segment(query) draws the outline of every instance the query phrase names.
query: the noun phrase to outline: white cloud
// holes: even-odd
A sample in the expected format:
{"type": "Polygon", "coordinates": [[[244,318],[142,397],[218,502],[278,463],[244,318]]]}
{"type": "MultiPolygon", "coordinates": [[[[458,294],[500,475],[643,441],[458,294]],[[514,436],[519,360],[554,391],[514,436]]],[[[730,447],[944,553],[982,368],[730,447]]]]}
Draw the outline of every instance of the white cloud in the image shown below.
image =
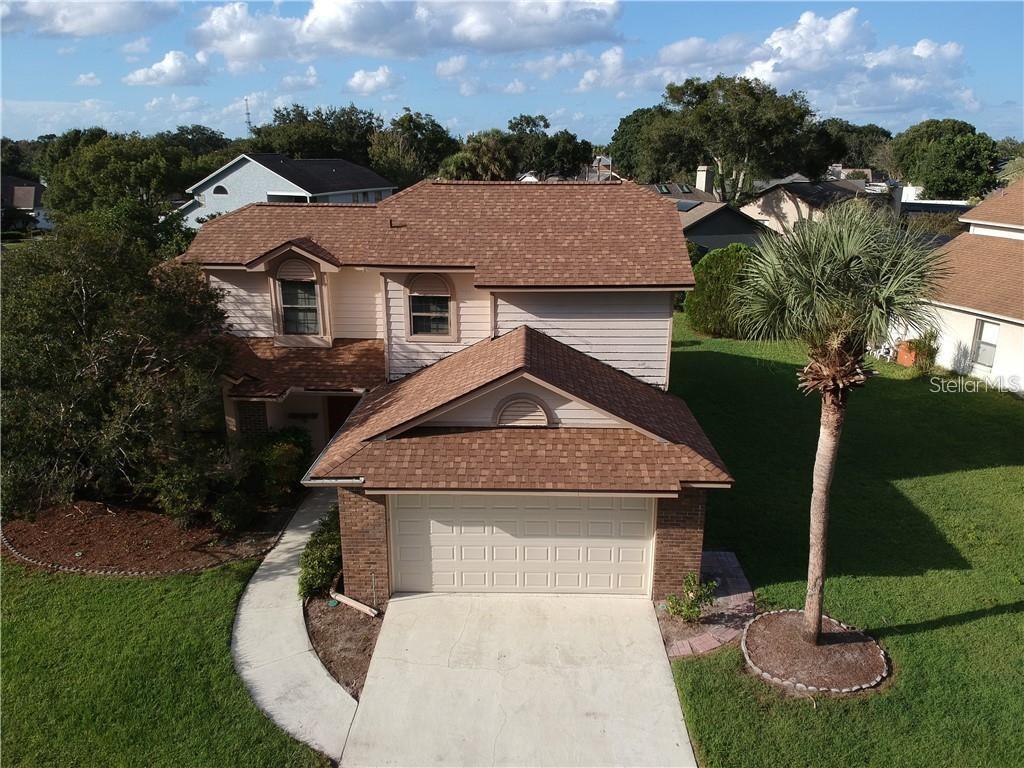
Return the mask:
{"type": "Polygon", "coordinates": [[[86,87],[93,87],[101,85],[101,79],[93,72],[79,74],[74,83],[75,86],[86,87]]]}
{"type": "Polygon", "coordinates": [[[453,78],[463,73],[466,68],[468,61],[467,55],[455,55],[436,64],[435,73],[439,78],[446,79],[453,78]]]}
{"type": "MultiPolygon", "coordinates": [[[[777,28],[761,41],[730,35],[714,40],[691,36],[666,45],[652,58],[628,59],[621,45],[608,48],[581,76],[575,90],[582,92],[604,89],[622,98],[659,91],[669,82],[679,82],[691,76],[712,77],[721,72],[761,79],[783,91],[803,90],[822,114],[841,114],[853,120],[864,116],[898,126],[944,112],[982,109],[979,98],[965,84],[964,48],[956,41],[938,42],[926,38],[906,44],[877,49],[873,29],[860,18],[858,8],[849,8],[824,17],[810,11],[800,14],[793,24],[777,28]],[[885,121],[878,116],[887,114],[900,119],[885,121]]],[[[546,71],[537,63],[537,72],[546,71]]]]}
{"type": "Polygon", "coordinates": [[[100,126],[112,130],[123,130],[135,116],[130,112],[115,109],[112,103],[96,99],[89,99],[78,101],[32,100],[15,100],[3,99],[0,108],[3,113],[5,134],[13,136],[33,136],[44,133],[59,133],[74,127],[100,126]]]}
{"type": "Polygon", "coordinates": [[[347,82],[348,88],[352,91],[363,95],[367,95],[382,91],[391,89],[399,84],[400,78],[392,73],[387,65],[382,65],[375,70],[357,70],[347,82]]]}
{"type": "Polygon", "coordinates": [[[319,85],[319,81],[318,74],[314,66],[310,65],[304,73],[284,76],[280,83],[280,87],[287,90],[307,90],[315,88],[319,85]]]}
{"type": "Polygon", "coordinates": [[[127,56],[133,61],[140,55],[148,53],[150,49],[150,38],[145,36],[136,39],[124,44],[120,47],[120,51],[127,56]]]}
{"type": "Polygon", "coordinates": [[[475,78],[468,78],[460,81],[459,86],[459,94],[465,97],[469,97],[477,95],[481,89],[481,85],[479,79],[475,78]]]}
{"type": "Polygon", "coordinates": [[[145,104],[145,109],[150,112],[165,111],[173,113],[175,121],[183,114],[193,114],[202,109],[206,108],[207,104],[197,96],[181,97],[173,93],[168,97],[155,97],[145,104]]]}
{"type": "Polygon", "coordinates": [[[583,51],[574,51],[572,52],[565,52],[559,55],[551,54],[538,59],[528,60],[522,63],[522,69],[537,75],[544,80],[550,79],[561,71],[570,70],[592,63],[594,59],[591,55],[583,51]]]}
{"type": "Polygon", "coordinates": [[[526,84],[518,78],[515,78],[502,89],[505,94],[516,95],[522,94],[526,92],[527,88],[526,84]]]}
{"type": "Polygon", "coordinates": [[[77,49],[73,46],[67,46],[59,47],[56,51],[58,55],[63,56],[71,55],[75,53],[77,49]]]}
{"type": "Polygon", "coordinates": [[[172,0],[151,0],[147,2],[120,1],[92,2],[54,2],[50,0],[29,0],[25,2],[4,2],[0,13],[6,33],[25,31],[46,36],[87,37],[124,33],[146,29],[176,13],[179,5],[172,0]]]}
{"type": "Polygon", "coordinates": [[[506,52],[530,50],[616,39],[615,25],[621,12],[617,0],[562,0],[558,2],[429,2],[389,3],[377,2],[341,3],[330,0],[315,0],[301,19],[279,15],[277,4],[270,12],[252,11],[247,3],[235,2],[209,8],[193,34],[199,49],[223,56],[231,72],[257,68],[265,61],[277,58],[300,60],[331,54],[412,57],[447,48],[481,52],[506,52]]]}
{"type": "Polygon", "coordinates": [[[204,83],[209,70],[203,53],[199,53],[193,59],[181,51],[172,50],[167,52],[161,60],[148,67],[137,69],[122,78],[123,83],[130,85],[161,85],[165,86],[182,85],[195,85],[204,83]]]}

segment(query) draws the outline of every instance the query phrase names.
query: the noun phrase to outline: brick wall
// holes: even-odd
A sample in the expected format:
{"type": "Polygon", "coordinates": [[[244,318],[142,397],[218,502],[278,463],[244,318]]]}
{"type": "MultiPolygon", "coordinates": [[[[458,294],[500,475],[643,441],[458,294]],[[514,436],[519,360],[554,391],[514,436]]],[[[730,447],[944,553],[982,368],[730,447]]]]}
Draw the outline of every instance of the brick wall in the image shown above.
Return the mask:
{"type": "Polygon", "coordinates": [[[389,570],[388,524],[384,496],[368,496],[360,489],[338,488],[344,595],[379,609],[386,603],[391,593],[389,570]]]}
{"type": "Polygon", "coordinates": [[[677,498],[662,498],[657,501],[653,584],[652,589],[652,600],[663,601],[667,595],[678,592],[687,573],[696,572],[699,576],[704,530],[706,493],[704,489],[684,489],[677,498]]]}

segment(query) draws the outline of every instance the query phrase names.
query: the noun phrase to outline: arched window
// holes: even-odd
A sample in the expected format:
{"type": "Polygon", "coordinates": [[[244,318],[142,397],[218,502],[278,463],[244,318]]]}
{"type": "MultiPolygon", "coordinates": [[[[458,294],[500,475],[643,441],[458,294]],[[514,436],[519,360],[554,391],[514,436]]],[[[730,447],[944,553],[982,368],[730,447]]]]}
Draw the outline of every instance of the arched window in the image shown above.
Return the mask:
{"type": "Polygon", "coordinates": [[[412,338],[429,338],[435,340],[452,340],[455,336],[454,298],[451,286],[443,276],[436,274],[419,274],[413,276],[407,284],[408,302],[408,336],[412,338]]]}
{"type": "Polygon", "coordinates": [[[502,427],[543,427],[550,426],[553,422],[552,418],[544,404],[537,398],[527,395],[513,395],[499,403],[495,413],[495,425],[502,427]]]}
{"type": "Polygon", "coordinates": [[[316,273],[307,262],[297,259],[288,259],[278,267],[276,277],[278,284],[282,319],[281,326],[283,333],[287,335],[317,335],[321,333],[318,311],[318,297],[316,273]]]}
{"type": "Polygon", "coordinates": [[[213,188],[212,194],[217,195],[227,195],[228,193],[227,189],[222,185],[218,185],[213,188]]]}

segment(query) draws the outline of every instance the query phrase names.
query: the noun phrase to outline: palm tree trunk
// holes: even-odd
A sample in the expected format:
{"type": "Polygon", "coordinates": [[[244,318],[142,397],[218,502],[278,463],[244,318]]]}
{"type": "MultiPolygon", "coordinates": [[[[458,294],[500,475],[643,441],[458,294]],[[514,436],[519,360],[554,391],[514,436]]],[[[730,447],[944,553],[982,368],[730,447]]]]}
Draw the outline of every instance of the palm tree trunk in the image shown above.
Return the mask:
{"type": "Polygon", "coordinates": [[[817,645],[820,639],[826,559],[829,506],[829,494],[837,458],[839,442],[846,411],[845,392],[822,392],[822,398],[819,437],[815,459],[810,510],[810,529],[808,574],[802,637],[806,642],[817,645]]]}

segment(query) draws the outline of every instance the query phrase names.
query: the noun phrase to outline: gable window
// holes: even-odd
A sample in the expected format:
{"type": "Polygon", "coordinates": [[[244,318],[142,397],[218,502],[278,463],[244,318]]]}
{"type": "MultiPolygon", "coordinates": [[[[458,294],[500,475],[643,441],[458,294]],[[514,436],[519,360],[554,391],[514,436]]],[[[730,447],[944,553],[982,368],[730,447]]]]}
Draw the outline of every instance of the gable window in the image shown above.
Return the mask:
{"type": "Polygon", "coordinates": [[[213,188],[212,193],[215,195],[228,195],[228,190],[222,185],[218,185],[213,188]]]}
{"type": "Polygon", "coordinates": [[[976,323],[973,355],[972,362],[977,365],[991,368],[994,362],[999,329],[999,324],[978,319],[976,323]]]}
{"type": "Polygon", "coordinates": [[[281,330],[286,335],[319,335],[321,330],[319,317],[316,274],[308,264],[295,258],[283,263],[277,271],[281,312],[281,330]]]}
{"type": "Polygon", "coordinates": [[[546,427],[552,424],[549,412],[539,400],[527,395],[514,395],[501,402],[496,410],[495,425],[502,427],[546,427]]]}
{"type": "Polygon", "coordinates": [[[454,304],[452,291],[447,281],[442,276],[435,274],[421,274],[413,277],[408,286],[408,300],[409,336],[413,338],[432,338],[438,340],[451,340],[455,337],[453,310],[454,304]]]}

